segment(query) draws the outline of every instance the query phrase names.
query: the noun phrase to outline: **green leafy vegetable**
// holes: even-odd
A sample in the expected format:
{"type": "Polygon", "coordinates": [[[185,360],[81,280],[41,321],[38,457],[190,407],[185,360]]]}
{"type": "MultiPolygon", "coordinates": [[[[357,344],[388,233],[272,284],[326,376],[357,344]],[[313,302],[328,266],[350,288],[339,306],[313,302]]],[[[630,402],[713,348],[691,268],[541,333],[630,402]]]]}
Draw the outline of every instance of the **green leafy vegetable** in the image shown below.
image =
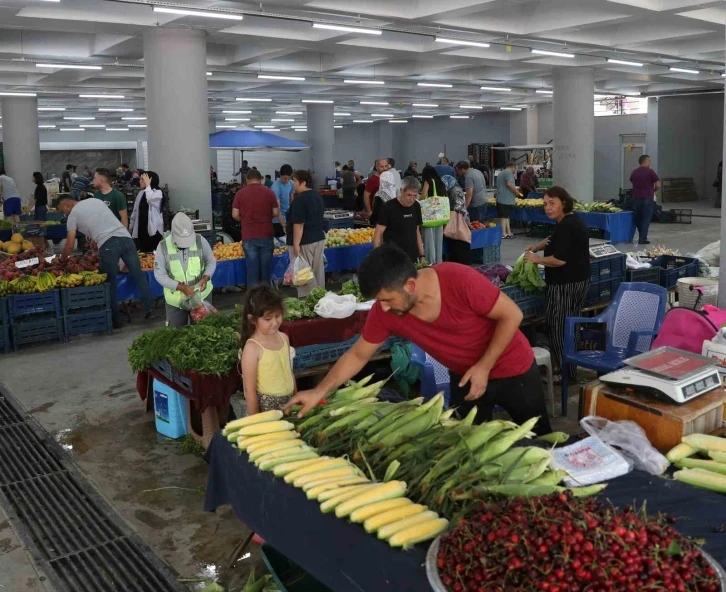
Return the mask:
{"type": "Polygon", "coordinates": [[[340,290],[339,295],[352,295],[356,296],[358,303],[366,300],[362,295],[358,283],[352,280],[348,280],[342,284],[341,292],[340,290]]]}
{"type": "Polygon", "coordinates": [[[547,285],[540,274],[536,264],[524,260],[524,255],[521,255],[516,262],[512,271],[507,278],[506,284],[519,286],[523,290],[527,292],[543,288],[547,285]]]}

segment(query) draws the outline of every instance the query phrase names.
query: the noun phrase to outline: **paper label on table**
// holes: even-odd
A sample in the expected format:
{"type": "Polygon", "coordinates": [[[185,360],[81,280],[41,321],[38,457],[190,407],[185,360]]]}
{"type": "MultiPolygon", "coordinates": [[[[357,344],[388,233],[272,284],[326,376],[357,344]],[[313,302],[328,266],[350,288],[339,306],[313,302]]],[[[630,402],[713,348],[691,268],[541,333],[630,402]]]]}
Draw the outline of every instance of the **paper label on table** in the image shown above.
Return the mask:
{"type": "Polygon", "coordinates": [[[629,472],[630,467],[627,461],[617,451],[600,440],[591,436],[571,445],[552,450],[553,466],[558,469],[563,469],[569,474],[564,480],[567,485],[572,486],[593,484],[620,476],[629,472]]]}
{"type": "Polygon", "coordinates": [[[51,255],[53,256],[45,257],[45,261],[48,263],[51,263],[56,257],[56,255],[51,255]]]}
{"type": "Polygon", "coordinates": [[[16,268],[24,268],[30,266],[39,264],[39,258],[35,257],[27,260],[21,261],[17,261],[15,264],[16,268]]]}

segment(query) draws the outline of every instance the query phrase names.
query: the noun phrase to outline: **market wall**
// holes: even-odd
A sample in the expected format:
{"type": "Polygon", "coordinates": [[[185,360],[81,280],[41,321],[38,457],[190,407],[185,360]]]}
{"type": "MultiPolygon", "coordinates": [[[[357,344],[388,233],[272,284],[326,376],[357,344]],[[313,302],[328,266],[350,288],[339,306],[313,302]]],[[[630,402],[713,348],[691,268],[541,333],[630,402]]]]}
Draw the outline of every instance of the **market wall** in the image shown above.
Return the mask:
{"type": "Polygon", "coordinates": [[[537,143],[542,144],[550,143],[554,137],[554,122],[553,107],[552,103],[546,103],[537,105],[538,113],[538,124],[537,143]]]}
{"type": "Polygon", "coordinates": [[[724,101],[723,94],[669,97],[660,97],[658,101],[658,152],[657,171],[660,177],[692,177],[700,199],[714,199],[716,190],[711,186],[715,179],[718,163],[722,158],[722,149],[724,101]]]}
{"type": "MultiPolygon", "coordinates": [[[[595,164],[594,195],[596,200],[606,200],[618,198],[619,189],[623,186],[621,166],[622,143],[640,143],[647,132],[647,114],[636,114],[634,115],[623,115],[595,117],[595,164]]],[[[631,184],[627,183],[624,189],[629,189],[631,184]]],[[[645,141],[647,151],[648,141],[646,136],[645,141]]]]}

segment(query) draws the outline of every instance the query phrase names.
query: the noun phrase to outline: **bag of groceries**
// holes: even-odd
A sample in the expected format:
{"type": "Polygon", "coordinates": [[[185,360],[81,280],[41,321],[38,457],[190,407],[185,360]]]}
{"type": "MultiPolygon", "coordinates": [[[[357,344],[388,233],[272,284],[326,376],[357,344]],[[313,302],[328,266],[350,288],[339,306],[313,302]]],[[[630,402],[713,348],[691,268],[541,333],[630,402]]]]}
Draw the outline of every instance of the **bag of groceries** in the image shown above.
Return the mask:
{"type": "Polygon", "coordinates": [[[283,283],[287,285],[300,286],[305,285],[314,279],[314,275],[310,265],[302,256],[298,256],[291,261],[285,273],[283,283]]]}

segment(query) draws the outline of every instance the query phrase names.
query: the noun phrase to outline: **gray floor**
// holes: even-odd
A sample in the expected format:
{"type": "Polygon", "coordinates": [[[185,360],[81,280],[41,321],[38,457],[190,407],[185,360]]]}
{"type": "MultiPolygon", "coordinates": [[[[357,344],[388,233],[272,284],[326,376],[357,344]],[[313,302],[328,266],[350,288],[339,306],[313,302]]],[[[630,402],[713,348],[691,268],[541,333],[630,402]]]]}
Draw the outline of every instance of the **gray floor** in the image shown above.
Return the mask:
{"type": "MultiPolygon", "coordinates": [[[[127,520],[183,577],[194,578],[219,576],[222,584],[238,591],[250,566],[260,564],[260,558],[253,544],[251,557],[241,560],[234,569],[226,568],[229,555],[247,531],[227,509],[210,515],[201,511],[207,469],[201,459],[190,455],[177,456],[173,446],[162,442],[156,433],[152,415],[146,414],[135,390],[135,377],[127,365],[126,350],[138,334],[162,323],[145,324],[137,318],[134,323],[109,336],[76,337],[69,345],[51,344],[26,348],[19,352],[0,357],[0,379],[42,426],[61,442],[80,468],[127,520]]],[[[0,510],[0,591],[47,590],[0,510]]],[[[719,238],[719,218],[694,218],[691,225],[652,225],[651,236],[653,244],[664,244],[683,253],[692,252],[719,238]]],[[[523,235],[502,245],[502,261],[511,265],[532,240],[523,235]]],[[[553,421],[553,429],[576,430],[577,385],[571,394],[569,419],[558,418],[553,421]]],[[[709,204],[669,204],[669,207],[685,207],[707,215],[718,214],[709,204]]],[[[228,295],[219,301],[229,308],[240,296],[228,295]]],[[[201,584],[189,584],[195,590],[201,584]]]]}

